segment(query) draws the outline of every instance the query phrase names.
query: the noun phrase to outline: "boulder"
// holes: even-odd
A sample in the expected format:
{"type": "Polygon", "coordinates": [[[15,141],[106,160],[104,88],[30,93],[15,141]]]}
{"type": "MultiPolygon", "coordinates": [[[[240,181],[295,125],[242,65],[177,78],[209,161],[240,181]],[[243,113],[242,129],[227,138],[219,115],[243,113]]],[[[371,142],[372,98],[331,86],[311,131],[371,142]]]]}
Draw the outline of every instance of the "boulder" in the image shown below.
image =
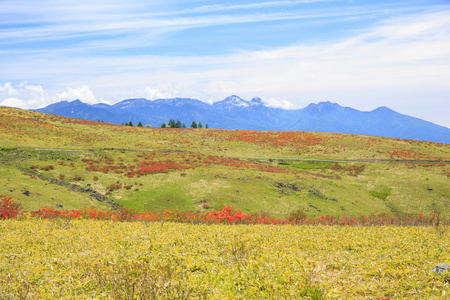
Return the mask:
{"type": "Polygon", "coordinates": [[[432,272],[436,272],[441,273],[450,272],[449,270],[450,268],[450,264],[446,263],[441,263],[437,265],[430,271],[432,272]]]}

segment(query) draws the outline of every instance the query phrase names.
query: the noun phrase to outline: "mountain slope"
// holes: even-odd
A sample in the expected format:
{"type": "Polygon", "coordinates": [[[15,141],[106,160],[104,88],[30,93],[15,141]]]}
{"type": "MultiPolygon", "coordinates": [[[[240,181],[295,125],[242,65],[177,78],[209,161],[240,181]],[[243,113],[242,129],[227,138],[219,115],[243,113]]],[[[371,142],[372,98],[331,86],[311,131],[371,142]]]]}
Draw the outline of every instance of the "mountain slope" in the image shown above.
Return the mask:
{"type": "Polygon", "coordinates": [[[131,121],[135,124],[139,122],[158,127],[172,119],[179,120],[189,126],[192,121],[207,123],[211,128],[230,129],[291,131],[314,131],[357,134],[448,143],[450,143],[450,129],[423,120],[398,113],[386,107],[381,107],[371,111],[361,111],[348,107],[343,107],[336,103],[327,102],[313,103],[302,109],[290,110],[268,107],[264,105],[260,98],[254,98],[250,102],[234,95],[220,101],[208,104],[195,99],[185,98],[161,99],[151,101],[143,98],[127,99],[113,105],[103,104],[88,105],[78,100],[70,102],[62,101],[34,111],[95,121],[100,120],[112,123],[119,124],[131,121]]]}

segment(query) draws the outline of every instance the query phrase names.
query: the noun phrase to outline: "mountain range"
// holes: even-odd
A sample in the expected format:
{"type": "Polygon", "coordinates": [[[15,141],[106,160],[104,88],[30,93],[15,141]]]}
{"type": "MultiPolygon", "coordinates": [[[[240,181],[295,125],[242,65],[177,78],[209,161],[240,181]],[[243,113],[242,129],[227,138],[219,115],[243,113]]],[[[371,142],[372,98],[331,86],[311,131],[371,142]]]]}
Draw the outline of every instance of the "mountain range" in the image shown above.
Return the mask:
{"type": "Polygon", "coordinates": [[[188,126],[194,121],[206,124],[211,128],[228,129],[288,131],[314,131],[368,135],[446,143],[450,143],[450,129],[421,119],[401,114],[386,107],[380,107],[371,111],[361,111],[348,107],[343,107],[336,103],[326,102],[313,103],[302,109],[284,109],[265,106],[260,98],[253,98],[250,102],[234,95],[223,100],[209,104],[195,99],[185,98],[179,98],[148,100],[143,98],[127,99],[112,105],[102,103],[93,105],[84,103],[79,100],[70,101],[62,101],[33,111],[81,119],[121,124],[131,122],[135,125],[139,122],[155,127],[159,127],[171,119],[180,121],[188,126]]]}

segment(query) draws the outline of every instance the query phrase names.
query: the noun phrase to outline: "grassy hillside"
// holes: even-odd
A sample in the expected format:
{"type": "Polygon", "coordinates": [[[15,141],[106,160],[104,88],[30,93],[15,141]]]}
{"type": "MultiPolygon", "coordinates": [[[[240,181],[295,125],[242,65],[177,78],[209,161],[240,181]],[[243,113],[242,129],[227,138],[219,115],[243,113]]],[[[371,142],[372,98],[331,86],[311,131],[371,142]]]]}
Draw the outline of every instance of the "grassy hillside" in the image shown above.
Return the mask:
{"type": "Polygon", "coordinates": [[[22,203],[25,210],[35,210],[46,206],[55,208],[61,204],[65,210],[90,207],[108,210],[112,202],[138,210],[158,211],[168,209],[200,211],[218,209],[223,206],[233,206],[245,213],[264,212],[275,218],[283,218],[294,210],[301,209],[310,216],[394,212],[405,214],[426,213],[437,209],[450,218],[450,145],[428,142],[355,135],[308,132],[270,132],[206,129],[169,129],[128,127],[66,118],[10,108],[0,107],[0,195],[10,197],[22,203]]]}

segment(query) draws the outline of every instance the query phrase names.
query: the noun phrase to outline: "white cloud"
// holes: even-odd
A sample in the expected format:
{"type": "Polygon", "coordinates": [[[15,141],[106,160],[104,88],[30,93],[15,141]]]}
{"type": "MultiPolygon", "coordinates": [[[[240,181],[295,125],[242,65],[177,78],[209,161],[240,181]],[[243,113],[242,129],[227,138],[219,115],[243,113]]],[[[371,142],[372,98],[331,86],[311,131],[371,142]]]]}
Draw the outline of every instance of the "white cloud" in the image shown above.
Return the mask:
{"type": "Polygon", "coordinates": [[[20,108],[27,107],[27,105],[23,100],[16,98],[7,98],[0,102],[0,106],[12,107],[16,108],[20,108]]]}
{"type": "Polygon", "coordinates": [[[8,95],[13,95],[17,94],[17,92],[15,88],[13,87],[11,82],[6,82],[4,85],[0,84],[0,93],[4,93],[8,95]]]}
{"type": "Polygon", "coordinates": [[[18,84],[19,89],[20,88],[24,88],[23,89],[27,90],[32,93],[40,93],[40,94],[44,93],[43,87],[40,85],[36,85],[28,84],[28,82],[26,81],[24,81],[18,84]]]}
{"type": "Polygon", "coordinates": [[[0,84],[0,105],[5,106],[9,106],[27,109],[37,108],[46,106],[57,101],[65,100],[72,101],[77,99],[90,104],[98,103],[96,97],[87,85],[82,85],[81,87],[73,88],[69,88],[65,91],[58,93],[50,93],[44,90],[44,88],[40,85],[29,84],[26,80],[14,85],[10,81],[4,84],[0,84]]]}
{"type": "Polygon", "coordinates": [[[43,89],[41,85],[34,85],[30,84],[26,81],[24,81],[14,85],[10,82],[6,82],[5,84],[0,84],[0,99],[4,98],[0,101],[0,105],[17,107],[26,109],[31,108],[35,108],[39,105],[49,104],[52,102],[47,95],[43,89]]]}
{"type": "Polygon", "coordinates": [[[263,101],[265,105],[276,108],[291,109],[298,109],[299,107],[294,105],[294,104],[287,100],[278,98],[267,98],[269,99],[264,99],[263,101]]]}
{"type": "Polygon", "coordinates": [[[65,100],[72,101],[78,99],[86,103],[93,104],[98,103],[97,99],[93,93],[87,85],[83,85],[83,86],[76,88],[69,88],[65,91],[57,94],[55,95],[54,99],[61,101],[61,100],[65,100]]]}
{"type": "Polygon", "coordinates": [[[172,89],[167,86],[160,86],[155,88],[148,86],[146,86],[144,91],[145,93],[145,97],[151,100],[168,98],[172,98],[176,97],[176,90],[172,89]]]}

